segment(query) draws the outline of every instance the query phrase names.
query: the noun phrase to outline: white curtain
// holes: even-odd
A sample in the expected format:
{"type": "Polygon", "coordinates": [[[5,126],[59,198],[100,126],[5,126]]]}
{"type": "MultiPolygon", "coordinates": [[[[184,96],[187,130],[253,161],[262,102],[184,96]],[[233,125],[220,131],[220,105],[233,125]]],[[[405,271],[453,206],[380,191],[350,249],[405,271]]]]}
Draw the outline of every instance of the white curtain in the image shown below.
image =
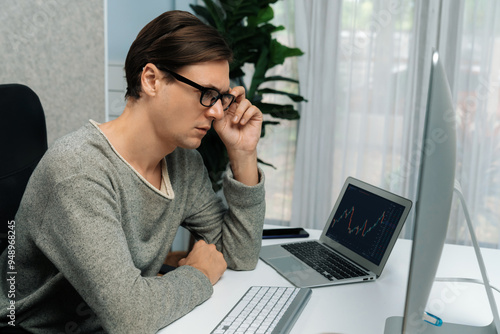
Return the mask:
{"type": "MultiPolygon", "coordinates": [[[[498,84],[500,60],[499,28],[497,23],[500,19],[497,1],[449,0],[436,1],[353,0],[336,1],[320,0],[295,0],[296,34],[297,46],[306,52],[306,56],[299,58],[299,75],[301,92],[310,102],[301,104],[301,117],[298,136],[291,225],[322,228],[345,178],[353,176],[415,200],[419,164],[414,161],[420,148],[428,86],[431,50],[434,46],[439,50],[445,65],[457,110],[458,134],[457,177],[461,182],[477,228],[476,232],[482,245],[500,245],[500,117],[498,84]]],[[[458,243],[468,243],[468,238],[458,206],[454,205],[448,241],[458,243]]],[[[402,235],[411,238],[412,222],[411,216],[402,235]]]]}
{"type": "Polygon", "coordinates": [[[330,172],[335,161],[331,143],[340,136],[334,131],[336,116],[336,92],[335,87],[338,81],[337,65],[341,1],[304,1],[296,0],[296,34],[297,46],[306,53],[298,59],[300,91],[308,100],[301,112],[295,169],[292,209],[292,225],[317,228],[328,217],[333,194],[334,175],[330,172]]]}
{"type": "MultiPolygon", "coordinates": [[[[500,92],[500,3],[496,0],[473,1],[469,0],[456,1],[446,0],[443,9],[452,15],[442,16],[442,26],[452,28],[442,29],[441,40],[442,49],[446,51],[452,61],[448,75],[457,112],[457,135],[458,140],[456,177],[461,183],[474,224],[476,234],[482,245],[491,247],[500,248],[500,106],[499,102],[500,92]],[[448,45],[445,41],[452,41],[448,45]]],[[[460,207],[456,204],[452,213],[448,238],[450,242],[469,244],[470,239],[460,207]]]]}
{"type": "Polygon", "coordinates": [[[407,135],[414,132],[412,114],[407,110],[414,104],[408,92],[422,89],[417,85],[412,84],[415,77],[423,75],[410,62],[414,58],[412,44],[415,34],[407,20],[413,16],[413,3],[405,3],[392,6],[393,1],[380,0],[370,1],[318,1],[296,0],[296,29],[302,33],[297,33],[297,46],[305,50],[307,57],[299,58],[299,74],[301,91],[310,101],[302,105],[298,139],[292,218],[291,224],[317,228],[323,227],[335,200],[347,176],[352,176],[403,195],[409,194],[409,178],[398,169],[403,165],[405,155],[413,142],[413,136],[407,135]]]}

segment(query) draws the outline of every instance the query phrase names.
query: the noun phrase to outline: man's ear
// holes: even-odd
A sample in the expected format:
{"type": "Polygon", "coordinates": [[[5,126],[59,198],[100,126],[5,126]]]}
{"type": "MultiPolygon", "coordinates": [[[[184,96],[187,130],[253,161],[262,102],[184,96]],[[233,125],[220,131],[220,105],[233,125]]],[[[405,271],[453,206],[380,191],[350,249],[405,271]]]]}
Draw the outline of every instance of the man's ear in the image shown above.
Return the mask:
{"type": "Polygon", "coordinates": [[[160,74],[159,70],[154,64],[148,63],[143,69],[141,76],[141,84],[143,93],[149,96],[156,96],[159,86],[160,74]]]}

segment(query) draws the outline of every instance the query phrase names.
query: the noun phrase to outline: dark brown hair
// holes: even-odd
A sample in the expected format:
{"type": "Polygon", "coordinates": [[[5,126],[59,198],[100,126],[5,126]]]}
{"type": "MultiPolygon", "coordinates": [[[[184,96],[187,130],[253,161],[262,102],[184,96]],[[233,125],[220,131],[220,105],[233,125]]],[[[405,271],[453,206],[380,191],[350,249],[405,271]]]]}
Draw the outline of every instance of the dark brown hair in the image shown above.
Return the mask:
{"type": "Polygon", "coordinates": [[[169,11],[160,15],[145,26],[139,33],[129,50],[125,63],[125,71],[127,83],[127,89],[125,97],[140,98],[141,88],[141,74],[144,67],[148,62],[170,70],[175,71],[184,66],[202,62],[223,60],[232,61],[232,52],[227,43],[215,28],[205,24],[192,14],[182,11],[169,11]]]}

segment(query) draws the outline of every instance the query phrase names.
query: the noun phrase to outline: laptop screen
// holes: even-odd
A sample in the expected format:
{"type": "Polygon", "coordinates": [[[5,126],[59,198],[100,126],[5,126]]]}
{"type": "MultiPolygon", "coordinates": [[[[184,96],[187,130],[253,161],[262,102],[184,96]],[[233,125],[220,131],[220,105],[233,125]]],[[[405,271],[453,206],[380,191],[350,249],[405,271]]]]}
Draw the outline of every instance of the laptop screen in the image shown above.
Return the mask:
{"type": "Polygon", "coordinates": [[[404,206],[349,183],[343,196],[326,232],[326,236],[354,252],[378,266],[382,259],[400,220],[405,210],[404,206]]]}

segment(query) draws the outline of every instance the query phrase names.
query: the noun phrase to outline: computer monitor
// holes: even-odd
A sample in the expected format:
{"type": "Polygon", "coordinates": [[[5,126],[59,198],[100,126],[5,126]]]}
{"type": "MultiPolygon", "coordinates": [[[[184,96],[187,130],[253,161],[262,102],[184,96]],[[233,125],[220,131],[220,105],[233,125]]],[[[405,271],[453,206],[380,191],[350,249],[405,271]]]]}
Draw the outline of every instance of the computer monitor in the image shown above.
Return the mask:
{"type": "MultiPolygon", "coordinates": [[[[385,334],[414,334],[498,334],[500,329],[500,317],[494,313],[494,321],[489,325],[480,327],[458,324],[442,323],[442,326],[435,326],[423,321],[423,317],[439,263],[447,232],[451,206],[455,185],[456,135],[455,122],[455,115],[449,86],[442,62],[437,51],[433,51],[432,56],[427,105],[420,164],[420,176],[417,193],[414,231],[409,275],[404,313],[403,317],[391,317],[386,320],[385,334]]],[[[468,220],[469,229],[473,238],[476,253],[492,310],[495,313],[497,309],[489,285],[477,242],[474,237],[472,225],[468,220]]]]}
{"type": "Polygon", "coordinates": [[[399,317],[390,317],[386,323],[386,333],[426,333],[427,327],[433,325],[426,324],[422,319],[440,259],[446,236],[454,188],[456,149],[455,115],[449,86],[441,59],[438,52],[434,50],[432,57],[428,96],[420,165],[420,176],[417,193],[413,242],[405,309],[403,318],[399,317]]]}
{"type": "Polygon", "coordinates": [[[412,251],[403,325],[403,333],[418,333],[428,325],[422,319],[429,295],[432,287],[446,237],[454,188],[456,153],[456,139],[455,114],[450,89],[441,59],[438,52],[434,50],[432,57],[430,80],[423,143],[417,199],[412,251]]]}

